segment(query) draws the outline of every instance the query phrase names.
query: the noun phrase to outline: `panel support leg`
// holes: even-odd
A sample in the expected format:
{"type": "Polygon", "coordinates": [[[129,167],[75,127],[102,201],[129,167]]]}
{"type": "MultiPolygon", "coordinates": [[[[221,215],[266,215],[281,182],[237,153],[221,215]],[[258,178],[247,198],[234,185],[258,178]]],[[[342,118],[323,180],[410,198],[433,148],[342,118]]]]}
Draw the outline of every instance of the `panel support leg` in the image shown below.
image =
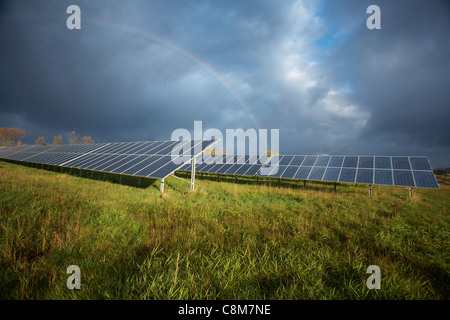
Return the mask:
{"type": "Polygon", "coordinates": [[[165,192],[164,191],[164,179],[165,178],[161,179],[160,190],[161,193],[165,192]]]}
{"type": "Polygon", "coordinates": [[[413,197],[413,189],[411,186],[409,189],[409,193],[411,200],[413,197]]]}
{"type": "Polygon", "coordinates": [[[372,185],[369,185],[369,196],[372,196],[372,185]]]}
{"type": "Polygon", "coordinates": [[[334,183],[334,192],[338,191],[336,190],[337,186],[337,183],[334,183]]]}
{"type": "Polygon", "coordinates": [[[195,170],[196,160],[194,156],[191,161],[192,164],[191,169],[191,184],[190,191],[194,191],[195,187],[195,170]]]}
{"type": "Polygon", "coordinates": [[[141,177],[139,177],[138,180],[138,185],[140,188],[141,184],[141,177]]]}

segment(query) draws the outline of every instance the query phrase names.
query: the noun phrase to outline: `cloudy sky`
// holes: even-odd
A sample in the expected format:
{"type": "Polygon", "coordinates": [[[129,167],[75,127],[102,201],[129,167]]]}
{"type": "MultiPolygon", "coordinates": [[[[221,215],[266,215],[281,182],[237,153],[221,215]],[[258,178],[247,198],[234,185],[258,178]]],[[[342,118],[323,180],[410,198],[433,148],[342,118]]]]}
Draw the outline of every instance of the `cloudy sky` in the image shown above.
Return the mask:
{"type": "Polygon", "coordinates": [[[203,121],[203,128],[232,129],[279,129],[281,154],[294,154],[427,155],[435,166],[450,168],[450,2],[443,0],[296,0],[229,0],[177,1],[99,0],[81,1],[49,0],[29,1],[0,1],[0,127],[15,127],[26,131],[25,143],[31,144],[41,135],[51,144],[54,136],[66,133],[75,130],[81,137],[88,134],[97,142],[159,140],[169,140],[174,129],[185,128],[192,131],[195,119],[203,121]],[[81,8],[81,30],[68,30],[66,8],[73,3],[81,8]],[[366,25],[368,5],[377,4],[381,10],[381,30],[369,30],[366,25]]]}

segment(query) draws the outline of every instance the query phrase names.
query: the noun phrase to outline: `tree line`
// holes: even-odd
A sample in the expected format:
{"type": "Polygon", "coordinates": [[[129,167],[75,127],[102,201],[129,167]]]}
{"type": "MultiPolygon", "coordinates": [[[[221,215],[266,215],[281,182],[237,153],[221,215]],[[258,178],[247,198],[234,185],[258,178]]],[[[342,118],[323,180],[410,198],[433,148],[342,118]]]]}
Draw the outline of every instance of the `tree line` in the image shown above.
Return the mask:
{"type": "MultiPolygon", "coordinates": [[[[0,130],[0,145],[7,146],[20,146],[23,138],[27,133],[23,130],[15,128],[10,128],[2,127],[0,130]]],[[[91,136],[84,136],[79,140],[79,136],[74,130],[65,134],[70,145],[89,144],[95,143],[91,136]]],[[[61,145],[63,139],[61,134],[54,137],[51,144],[46,142],[43,136],[38,137],[35,141],[35,145],[54,145],[56,146],[61,145]]]]}

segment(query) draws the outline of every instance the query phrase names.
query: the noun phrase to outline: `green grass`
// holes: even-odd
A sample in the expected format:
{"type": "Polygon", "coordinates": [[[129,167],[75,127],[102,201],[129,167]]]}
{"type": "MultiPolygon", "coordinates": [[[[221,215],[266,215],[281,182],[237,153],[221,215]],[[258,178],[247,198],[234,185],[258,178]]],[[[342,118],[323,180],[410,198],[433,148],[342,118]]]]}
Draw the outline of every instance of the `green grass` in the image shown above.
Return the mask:
{"type": "Polygon", "coordinates": [[[219,183],[215,175],[196,179],[196,192],[189,192],[189,185],[174,178],[168,178],[164,194],[159,193],[159,181],[145,180],[138,189],[136,178],[124,177],[121,184],[103,180],[99,173],[89,180],[90,173],[69,175],[0,162],[0,298],[5,299],[450,299],[450,276],[449,212],[450,180],[440,180],[441,190],[416,189],[412,201],[404,187],[373,187],[373,197],[368,197],[368,186],[339,184],[335,194],[332,184],[308,182],[305,189],[302,182],[269,180],[241,179],[236,183],[233,177],[222,177],[219,183]],[[378,265],[381,270],[381,290],[369,290],[366,286],[368,265],[378,265]],[[78,265],[81,270],[81,290],[69,290],[66,285],[68,265],[78,265]]]}

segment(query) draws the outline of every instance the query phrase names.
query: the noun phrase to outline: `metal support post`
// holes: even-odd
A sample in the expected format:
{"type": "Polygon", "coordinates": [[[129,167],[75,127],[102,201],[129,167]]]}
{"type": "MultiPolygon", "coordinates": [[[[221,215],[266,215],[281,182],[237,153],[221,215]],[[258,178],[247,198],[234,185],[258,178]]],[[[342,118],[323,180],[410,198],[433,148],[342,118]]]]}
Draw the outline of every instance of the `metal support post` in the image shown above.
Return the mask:
{"type": "Polygon", "coordinates": [[[195,170],[196,160],[194,156],[191,161],[192,164],[191,169],[191,185],[190,190],[193,191],[194,191],[195,187],[195,170]]]}
{"type": "Polygon", "coordinates": [[[122,184],[122,176],[120,173],[119,178],[119,184],[122,184]]]}
{"type": "Polygon", "coordinates": [[[160,192],[163,193],[164,191],[164,178],[162,178],[161,181],[160,188],[160,192]]]}
{"type": "Polygon", "coordinates": [[[409,187],[409,193],[411,200],[413,197],[413,188],[411,187],[409,187]]]}
{"type": "Polygon", "coordinates": [[[138,185],[140,188],[141,184],[141,177],[139,177],[138,180],[138,185]]]}
{"type": "Polygon", "coordinates": [[[372,196],[372,185],[369,185],[369,196],[372,196]]]}

